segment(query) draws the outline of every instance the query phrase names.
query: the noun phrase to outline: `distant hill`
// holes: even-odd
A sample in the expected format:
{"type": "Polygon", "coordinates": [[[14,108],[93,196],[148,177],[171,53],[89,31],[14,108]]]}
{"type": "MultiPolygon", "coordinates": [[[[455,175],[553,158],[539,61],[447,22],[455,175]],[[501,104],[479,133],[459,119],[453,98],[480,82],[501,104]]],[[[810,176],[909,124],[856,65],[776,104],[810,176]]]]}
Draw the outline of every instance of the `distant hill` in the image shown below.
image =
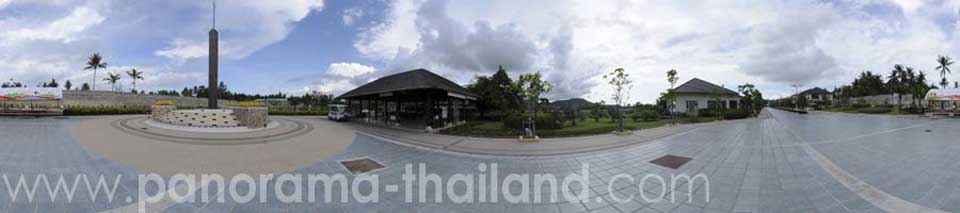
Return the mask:
{"type": "Polygon", "coordinates": [[[561,100],[557,101],[553,101],[548,105],[551,107],[559,107],[563,108],[572,107],[578,107],[587,106],[594,103],[581,98],[572,98],[574,99],[561,100]]]}

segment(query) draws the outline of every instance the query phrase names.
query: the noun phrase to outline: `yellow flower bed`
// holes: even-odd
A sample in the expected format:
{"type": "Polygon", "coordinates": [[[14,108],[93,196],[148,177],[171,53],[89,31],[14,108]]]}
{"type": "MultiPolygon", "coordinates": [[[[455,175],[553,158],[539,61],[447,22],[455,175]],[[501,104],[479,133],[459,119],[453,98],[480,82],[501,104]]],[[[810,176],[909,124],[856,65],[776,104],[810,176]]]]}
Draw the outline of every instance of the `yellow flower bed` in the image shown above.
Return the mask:
{"type": "Polygon", "coordinates": [[[242,101],[244,102],[228,103],[227,102],[226,106],[231,107],[261,107],[263,106],[261,103],[253,101],[242,101]]]}
{"type": "Polygon", "coordinates": [[[174,106],[174,102],[169,100],[159,100],[154,103],[154,105],[165,106],[174,106]]]}

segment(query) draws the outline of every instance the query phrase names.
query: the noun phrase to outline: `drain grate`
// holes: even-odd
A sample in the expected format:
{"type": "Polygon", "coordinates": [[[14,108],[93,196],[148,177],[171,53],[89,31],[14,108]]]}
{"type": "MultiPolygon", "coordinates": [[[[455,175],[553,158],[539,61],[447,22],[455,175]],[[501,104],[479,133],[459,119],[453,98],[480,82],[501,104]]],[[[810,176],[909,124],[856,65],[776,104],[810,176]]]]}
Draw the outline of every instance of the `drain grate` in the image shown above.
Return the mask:
{"type": "Polygon", "coordinates": [[[691,158],[672,155],[665,155],[650,162],[650,163],[664,167],[673,169],[677,169],[689,162],[691,158]]]}
{"type": "Polygon", "coordinates": [[[361,174],[378,170],[385,168],[383,164],[369,158],[360,158],[362,159],[347,160],[339,161],[340,164],[350,172],[355,175],[361,174]]]}

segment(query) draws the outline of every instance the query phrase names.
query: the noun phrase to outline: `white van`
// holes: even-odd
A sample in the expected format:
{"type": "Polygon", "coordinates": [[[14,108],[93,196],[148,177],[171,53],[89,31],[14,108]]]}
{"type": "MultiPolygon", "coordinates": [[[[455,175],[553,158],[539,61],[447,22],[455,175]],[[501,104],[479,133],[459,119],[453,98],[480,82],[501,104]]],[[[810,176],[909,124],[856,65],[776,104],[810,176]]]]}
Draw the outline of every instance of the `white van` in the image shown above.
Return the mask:
{"type": "Polygon", "coordinates": [[[347,110],[347,105],[339,104],[330,104],[329,107],[328,117],[330,120],[337,121],[346,121],[351,120],[352,116],[347,110]]]}

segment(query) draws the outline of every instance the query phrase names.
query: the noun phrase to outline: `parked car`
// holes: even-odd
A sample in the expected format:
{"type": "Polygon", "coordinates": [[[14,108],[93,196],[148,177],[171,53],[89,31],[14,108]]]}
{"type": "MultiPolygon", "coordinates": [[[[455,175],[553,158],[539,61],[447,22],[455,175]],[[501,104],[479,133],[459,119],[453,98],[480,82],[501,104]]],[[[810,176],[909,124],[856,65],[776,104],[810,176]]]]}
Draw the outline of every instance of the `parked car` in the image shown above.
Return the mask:
{"type": "Polygon", "coordinates": [[[347,110],[347,105],[339,104],[330,104],[329,106],[328,119],[335,121],[349,121],[352,117],[352,116],[347,110]]]}

